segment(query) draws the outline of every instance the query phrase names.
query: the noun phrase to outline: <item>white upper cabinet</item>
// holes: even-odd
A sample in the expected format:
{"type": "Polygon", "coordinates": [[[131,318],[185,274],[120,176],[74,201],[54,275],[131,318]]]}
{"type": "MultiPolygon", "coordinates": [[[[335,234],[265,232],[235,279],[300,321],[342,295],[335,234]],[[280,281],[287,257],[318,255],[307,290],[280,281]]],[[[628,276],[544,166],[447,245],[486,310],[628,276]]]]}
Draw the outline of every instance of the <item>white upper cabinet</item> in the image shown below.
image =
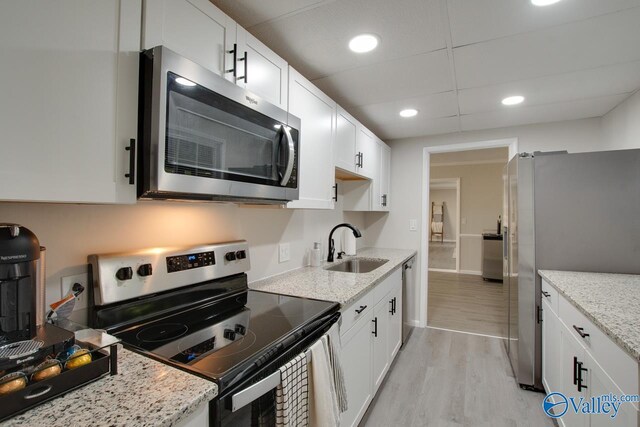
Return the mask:
{"type": "Polygon", "coordinates": [[[288,63],[276,54],[242,27],[237,26],[237,45],[236,64],[237,84],[244,87],[269,102],[287,111],[288,77],[288,63]]]}
{"type": "Polygon", "coordinates": [[[349,172],[356,172],[356,163],[359,159],[356,159],[356,142],[359,124],[352,116],[339,106],[337,106],[337,129],[334,147],[335,166],[349,172]]]}
{"type": "Polygon", "coordinates": [[[301,119],[299,161],[299,200],[287,204],[289,208],[303,208],[332,209],[334,205],[334,185],[333,142],[335,135],[335,119],[336,103],[327,96],[290,66],[289,71],[289,112],[301,119]]]}
{"type": "Polygon", "coordinates": [[[134,203],[136,198],[136,188],[125,175],[129,173],[130,155],[125,149],[137,136],[137,113],[138,71],[142,6],[140,0],[51,0],[38,2],[8,1],[0,2],[0,47],[3,65],[0,69],[0,127],[4,136],[0,151],[0,200],[103,203],[134,203]]]}
{"type": "Polygon", "coordinates": [[[370,179],[374,178],[379,166],[379,149],[377,139],[373,133],[363,126],[360,126],[358,131],[356,149],[359,157],[355,172],[370,179]]]}
{"type": "Polygon", "coordinates": [[[233,48],[236,41],[236,23],[230,18],[207,0],[144,0],[144,21],[142,41],[142,49],[149,49],[159,45],[163,45],[181,55],[232,81],[235,80],[232,73],[226,71],[233,68],[233,48]]]}

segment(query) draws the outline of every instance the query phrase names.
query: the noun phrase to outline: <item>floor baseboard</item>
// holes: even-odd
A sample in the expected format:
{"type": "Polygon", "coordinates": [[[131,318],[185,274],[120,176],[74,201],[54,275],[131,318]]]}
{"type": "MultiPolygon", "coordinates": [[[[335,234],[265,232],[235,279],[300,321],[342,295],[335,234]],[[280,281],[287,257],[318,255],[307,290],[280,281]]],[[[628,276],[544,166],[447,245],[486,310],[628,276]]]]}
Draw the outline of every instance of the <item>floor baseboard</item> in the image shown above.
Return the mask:
{"type": "Polygon", "coordinates": [[[482,271],[468,270],[460,270],[459,273],[460,274],[476,275],[480,276],[482,275],[482,271]]]}

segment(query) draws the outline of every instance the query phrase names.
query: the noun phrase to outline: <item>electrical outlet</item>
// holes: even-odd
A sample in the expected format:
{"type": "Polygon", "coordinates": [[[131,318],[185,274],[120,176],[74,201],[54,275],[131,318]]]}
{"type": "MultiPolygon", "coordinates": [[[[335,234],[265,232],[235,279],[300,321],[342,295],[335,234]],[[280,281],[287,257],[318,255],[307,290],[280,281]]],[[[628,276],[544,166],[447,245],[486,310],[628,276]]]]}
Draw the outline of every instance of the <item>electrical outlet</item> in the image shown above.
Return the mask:
{"type": "Polygon", "coordinates": [[[410,219],[409,224],[409,230],[412,231],[417,231],[417,220],[415,219],[410,219]]]}
{"type": "Polygon", "coordinates": [[[89,293],[88,288],[88,274],[86,273],[75,275],[62,277],[61,281],[61,285],[62,297],[65,297],[71,290],[74,284],[78,283],[84,287],[84,291],[77,296],[76,299],[74,310],[84,309],[88,308],[88,297],[89,293]]]}
{"type": "Polygon", "coordinates": [[[290,260],[290,244],[288,243],[280,243],[279,246],[279,262],[282,263],[290,260]]]}

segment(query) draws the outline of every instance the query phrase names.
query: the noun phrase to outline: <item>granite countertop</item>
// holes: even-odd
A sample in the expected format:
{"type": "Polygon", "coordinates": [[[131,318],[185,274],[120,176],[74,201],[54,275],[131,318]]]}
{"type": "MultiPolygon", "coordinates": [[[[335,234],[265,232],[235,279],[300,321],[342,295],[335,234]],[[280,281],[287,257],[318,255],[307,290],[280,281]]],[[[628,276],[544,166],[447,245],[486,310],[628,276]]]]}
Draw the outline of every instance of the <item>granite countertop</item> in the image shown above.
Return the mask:
{"type": "Polygon", "coordinates": [[[173,426],[189,417],[199,406],[213,399],[217,394],[216,384],[121,348],[118,353],[118,375],[105,377],[10,419],[0,424],[4,426],[28,426],[41,425],[66,427],[74,425],[97,426],[173,426]]]}
{"type": "Polygon", "coordinates": [[[410,250],[373,248],[359,249],[356,256],[349,256],[330,264],[326,262],[320,267],[305,267],[275,276],[257,281],[249,284],[250,289],[293,296],[337,302],[344,306],[349,305],[369,289],[383,280],[406,261],[416,254],[416,251],[410,250]],[[356,257],[361,258],[374,258],[390,260],[380,267],[368,273],[350,273],[324,270],[324,267],[337,264],[356,257]]]}
{"type": "Polygon", "coordinates": [[[640,275],[575,272],[540,270],[539,274],[581,312],[636,360],[640,361],[640,307],[640,275]]]}

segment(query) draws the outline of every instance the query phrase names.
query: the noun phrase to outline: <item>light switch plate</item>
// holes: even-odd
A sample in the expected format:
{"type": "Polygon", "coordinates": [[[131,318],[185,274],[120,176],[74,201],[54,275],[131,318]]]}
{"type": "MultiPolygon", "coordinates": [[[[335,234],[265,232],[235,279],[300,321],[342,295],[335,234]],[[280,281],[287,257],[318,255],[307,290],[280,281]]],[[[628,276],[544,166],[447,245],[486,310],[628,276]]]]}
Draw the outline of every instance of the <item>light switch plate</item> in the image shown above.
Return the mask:
{"type": "Polygon", "coordinates": [[[83,273],[81,274],[63,277],[61,279],[61,285],[62,299],[71,291],[72,286],[76,283],[78,283],[84,287],[84,291],[76,297],[76,301],[74,307],[74,311],[81,309],[88,309],[88,297],[89,293],[88,288],[88,273],[83,273]]]}
{"type": "Polygon", "coordinates": [[[409,224],[409,230],[412,231],[417,231],[417,220],[415,219],[410,219],[409,224]]]}
{"type": "Polygon", "coordinates": [[[280,243],[279,246],[279,262],[282,263],[290,260],[290,244],[288,243],[280,243]]]}

